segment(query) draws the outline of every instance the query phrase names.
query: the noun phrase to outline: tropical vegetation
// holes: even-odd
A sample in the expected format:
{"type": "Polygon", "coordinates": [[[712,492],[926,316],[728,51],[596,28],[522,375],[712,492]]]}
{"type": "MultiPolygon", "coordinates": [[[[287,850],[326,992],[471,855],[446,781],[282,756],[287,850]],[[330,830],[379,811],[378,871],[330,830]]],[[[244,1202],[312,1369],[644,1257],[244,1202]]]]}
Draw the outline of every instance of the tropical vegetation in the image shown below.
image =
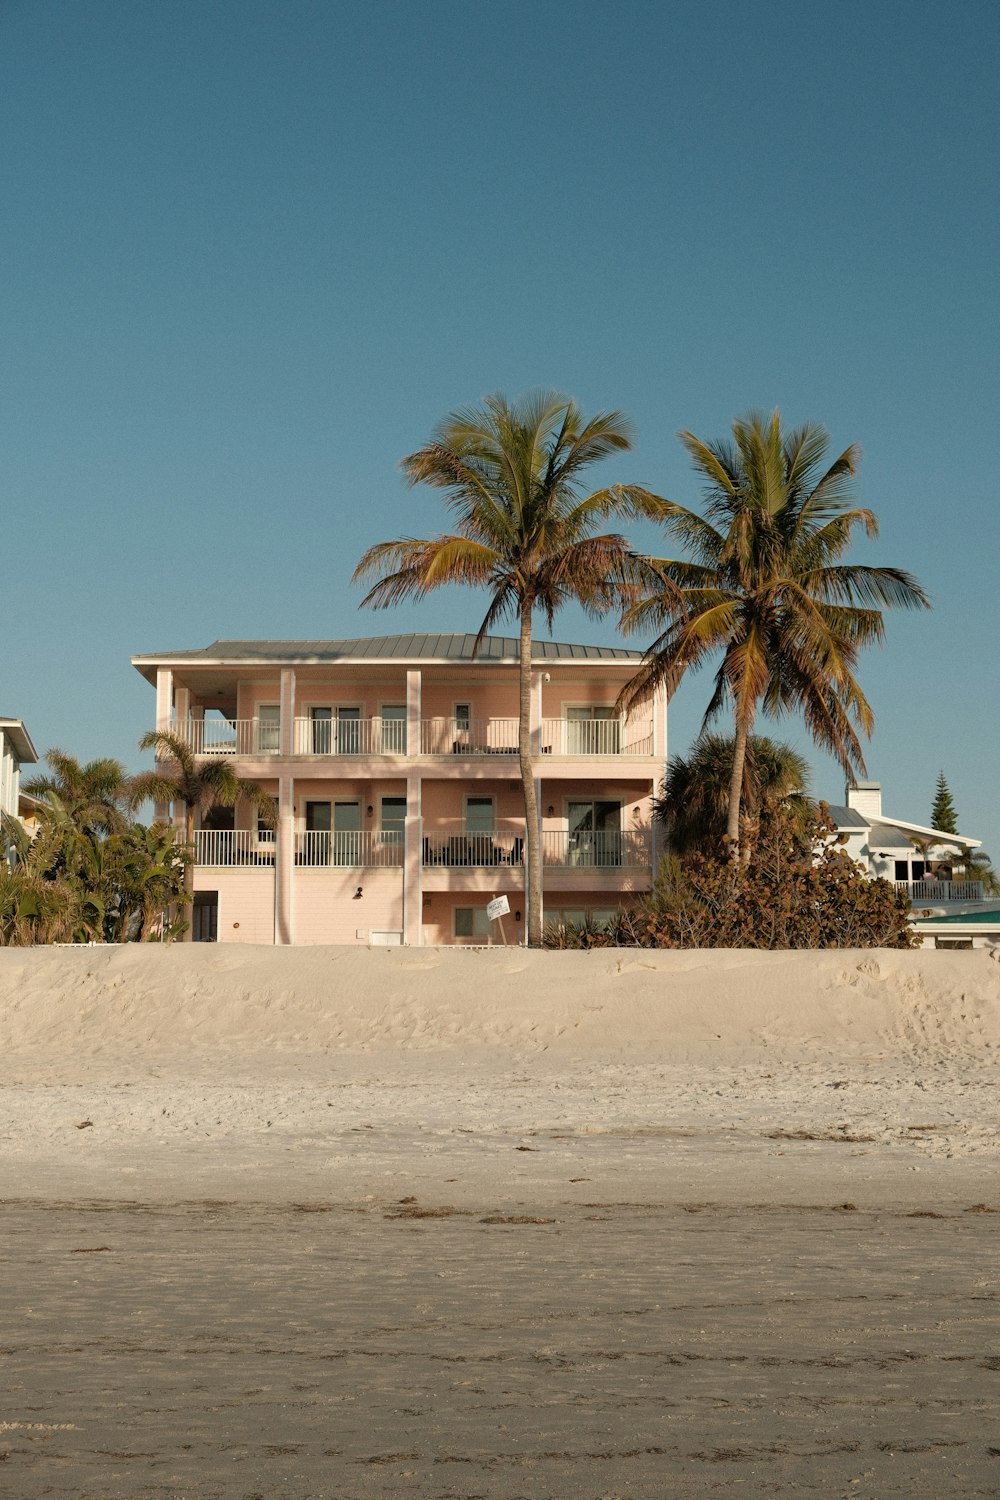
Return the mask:
{"type": "Polygon", "coordinates": [[[22,788],[25,793],[61,810],[80,830],[104,833],[120,832],[126,827],[127,775],[122,763],[110,757],[96,759],[84,764],[65,751],[54,747],[46,752],[44,758],[51,772],[27,779],[22,788]]]}
{"type": "Polygon", "coordinates": [[[147,801],[157,804],[174,803],[184,810],[184,844],[193,849],[196,817],[207,813],[215,807],[234,808],[241,799],[249,803],[259,818],[272,827],[275,823],[277,810],[273,798],[254,781],[239,777],[227,762],[217,759],[199,763],[191,749],[181,737],[171,731],[157,730],[145,734],[138,744],[141,750],[154,749],[161,758],[159,769],[140,773],[130,779],[127,790],[128,803],[134,808],[147,801]]]}
{"type": "MultiPolygon", "coordinates": [[[[697,740],[689,755],[670,758],[658,798],[654,802],[654,815],[664,828],[671,853],[680,855],[697,851],[714,854],[723,852],[727,829],[735,745],[733,736],[705,733],[697,740]]],[[[741,838],[744,857],[749,857],[763,823],[780,808],[785,808],[802,827],[816,806],[807,794],[810,772],[805,758],[789,746],[758,734],[748,737],[743,769],[741,838]]]]}
{"type": "Polygon", "coordinates": [[[406,537],[373,545],[363,554],[354,579],[375,580],[362,602],[377,609],[424,597],[443,585],[458,584],[486,589],[490,600],[476,639],[477,650],[488,631],[503,619],[516,620],[519,632],[519,761],[525,815],[527,940],[532,947],[541,943],[541,854],[534,757],[529,729],[533,619],[538,611],[551,627],[555,612],[572,600],[597,617],[620,605],[648,575],[642,561],[622,535],[599,530],[606,518],[645,512],[654,498],[637,486],[617,485],[585,493],[583,479],[594,463],[631,447],[630,427],[622,413],[613,410],[586,417],[574,400],[542,391],[510,403],[501,393],[446,417],[428,443],[402,461],[409,485],[428,484],[444,491],[454,530],[430,538],[406,537]]]}
{"type": "Polygon", "coordinates": [[[731,440],[704,441],[686,430],[679,435],[704,483],[704,515],[668,500],[647,501],[643,513],[655,516],[690,556],[655,559],[657,585],[627,606],[622,623],[627,632],[655,634],[642,666],[624,698],[629,706],[648,697],[659,684],[671,698],[685,672],[722,653],[703,726],[728,707],[733,711],[734,743],[726,831],[731,858],[739,853],[747,746],[760,711],[775,717],[800,712],[813,741],[836,757],[849,775],[866,773],[860,734],[870,734],[875,716],[854,674],[860,648],[883,640],[883,609],[930,607],[918,580],[898,568],[840,564],[857,528],[874,538],[878,528],[873,511],[852,504],[852,486],[860,454],[853,444],[829,464],[827,432],[813,423],[783,432],[779,411],[767,415],[755,411],[733,422],[731,440]]]}
{"type": "Polygon", "coordinates": [[[670,855],[662,863],[651,894],[603,928],[549,929],[546,945],[557,947],[636,946],[652,948],[742,948],[769,949],[885,947],[906,949],[914,944],[907,898],[885,879],[872,879],[839,845],[836,830],[821,808],[803,821],[788,807],[779,808],[765,821],[748,860],[733,861],[727,853],[670,855]]]}
{"type": "Polygon", "coordinates": [[[87,820],[83,805],[71,816],[55,793],[38,801],[38,829],[32,834],[17,820],[4,814],[0,835],[7,857],[0,861],[0,946],[26,946],[43,943],[166,941],[178,936],[187,925],[182,913],[189,898],[184,880],[190,857],[173,828],[161,824],[150,827],[121,818],[113,832],[102,831],[87,820]]]}

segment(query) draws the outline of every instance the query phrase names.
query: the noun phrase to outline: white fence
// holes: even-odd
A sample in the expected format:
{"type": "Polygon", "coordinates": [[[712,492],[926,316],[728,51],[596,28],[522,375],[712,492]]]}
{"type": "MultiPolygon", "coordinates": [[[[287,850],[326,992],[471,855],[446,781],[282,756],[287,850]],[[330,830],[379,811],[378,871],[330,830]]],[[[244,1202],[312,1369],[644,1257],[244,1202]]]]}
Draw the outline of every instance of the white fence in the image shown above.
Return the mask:
{"type": "Polygon", "coordinates": [[[904,892],[914,901],[978,901],[983,899],[983,883],[978,881],[955,882],[944,880],[922,880],[909,882],[894,881],[896,889],[904,892]]]}

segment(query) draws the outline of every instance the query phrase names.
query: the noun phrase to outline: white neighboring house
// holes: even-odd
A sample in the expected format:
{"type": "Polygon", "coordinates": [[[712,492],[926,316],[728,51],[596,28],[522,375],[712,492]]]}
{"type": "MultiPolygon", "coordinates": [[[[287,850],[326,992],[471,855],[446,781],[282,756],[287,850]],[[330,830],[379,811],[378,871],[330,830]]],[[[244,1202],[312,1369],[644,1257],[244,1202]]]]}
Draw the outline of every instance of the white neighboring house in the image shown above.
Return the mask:
{"type": "MultiPolygon", "coordinates": [[[[21,766],[36,764],[39,757],[22,720],[0,716],[0,812],[23,821],[30,817],[34,799],[25,796],[20,789],[21,766]]],[[[6,842],[0,839],[0,854],[6,854],[6,842]]]]}
{"type": "Polygon", "coordinates": [[[974,867],[967,875],[969,854],[982,846],[980,840],[934,829],[892,816],[883,810],[881,784],[866,780],[846,787],[846,805],[828,804],[829,814],[850,857],[865,866],[872,877],[883,877],[906,891],[912,905],[914,926],[926,947],[988,947],[1000,942],[1000,898],[985,897],[982,882],[974,879],[974,867]]]}

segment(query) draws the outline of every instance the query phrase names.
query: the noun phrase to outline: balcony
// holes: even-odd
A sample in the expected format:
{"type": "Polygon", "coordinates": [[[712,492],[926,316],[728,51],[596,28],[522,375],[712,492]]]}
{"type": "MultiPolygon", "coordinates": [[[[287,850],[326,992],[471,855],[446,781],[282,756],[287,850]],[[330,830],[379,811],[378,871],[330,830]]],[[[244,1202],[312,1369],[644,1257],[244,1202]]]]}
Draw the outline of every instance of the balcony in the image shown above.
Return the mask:
{"type": "Polygon", "coordinates": [[[295,865],[316,868],[335,867],[357,869],[386,868],[402,868],[404,860],[404,846],[403,835],[395,831],[363,830],[335,830],[331,831],[309,831],[295,834],[295,865]]]}
{"type": "Polygon", "coordinates": [[[198,830],[195,834],[195,863],[199,866],[227,867],[265,865],[273,867],[275,858],[275,842],[273,833],[259,833],[253,830],[198,830]]]}
{"type": "MultiPolygon", "coordinates": [[[[648,829],[569,833],[565,830],[543,830],[542,835],[542,863],[547,868],[602,870],[625,869],[649,869],[651,862],[651,841],[648,829]]],[[[502,828],[491,832],[467,832],[457,820],[432,827],[425,825],[423,841],[423,867],[486,868],[521,866],[525,860],[523,826],[502,828]]]]}
{"type": "Polygon", "coordinates": [[[642,722],[600,717],[588,718],[544,719],[541,726],[541,742],[544,753],[572,757],[649,757],[653,755],[653,726],[651,720],[642,722]]]}
{"type": "MultiPolygon", "coordinates": [[[[411,753],[406,719],[381,717],[296,717],[293,727],[293,754],[322,757],[406,757],[411,753]]],[[[653,753],[652,723],[604,718],[543,719],[537,736],[541,755],[574,758],[612,759],[650,757],[653,753]]],[[[210,714],[201,719],[176,720],[169,728],[195,755],[255,758],[280,754],[281,733],[276,719],[228,719],[224,715],[210,714]]],[[[438,717],[419,722],[419,755],[430,757],[448,756],[518,758],[518,718],[504,717],[472,720],[438,717]]]]}
{"type": "Polygon", "coordinates": [[[278,723],[256,719],[229,719],[215,715],[199,720],[191,719],[170,723],[169,731],[196,755],[215,756],[255,756],[278,754],[280,747],[278,723]]]}
{"type": "Polygon", "coordinates": [[[453,820],[432,826],[425,823],[422,860],[424,867],[475,868],[516,867],[523,863],[524,842],[523,827],[510,826],[489,832],[472,832],[466,830],[461,820],[453,820]]]}
{"type": "MultiPolygon", "coordinates": [[[[402,836],[392,832],[351,830],[298,833],[295,837],[294,857],[296,865],[319,868],[330,867],[357,869],[402,868],[404,851],[402,836]]],[[[198,830],[195,835],[195,862],[198,866],[233,867],[274,866],[276,847],[274,835],[250,830],[198,830]]]]}
{"type": "Polygon", "coordinates": [[[651,862],[651,842],[649,830],[643,829],[583,831],[545,830],[542,834],[543,865],[547,868],[569,868],[599,870],[620,869],[649,869],[651,862]]]}
{"type": "Polygon", "coordinates": [[[970,902],[983,900],[983,883],[979,881],[966,881],[932,880],[898,881],[894,882],[896,890],[905,893],[912,902],[938,902],[947,901],[970,902]]]}
{"type": "Polygon", "coordinates": [[[296,718],[294,725],[294,752],[299,755],[336,756],[375,756],[384,755],[405,756],[407,752],[407,721],[403,719],[376,716],[368,718],[296,718]]]}
{"type": "MultiPolygon", "coordinates": [[[[542,719],[539,733],[539,747],[542,755],[613,758],[653,756],[653,723],[594,717],[590,718],[542,719]]],[[[499,756],[516,757],[518,753],[519,721],[515,716],[480,720],[464,720],[441,718],[423,720],[421,724],[421,755],[499,756]]]]}
{"type": "Polygon", "coordinates": [[[494,718],[475,720],[440,717],[421,721],[421,755],[500,756],[516,757],[518,753],[519,722],[517,717],[494,718]]]}

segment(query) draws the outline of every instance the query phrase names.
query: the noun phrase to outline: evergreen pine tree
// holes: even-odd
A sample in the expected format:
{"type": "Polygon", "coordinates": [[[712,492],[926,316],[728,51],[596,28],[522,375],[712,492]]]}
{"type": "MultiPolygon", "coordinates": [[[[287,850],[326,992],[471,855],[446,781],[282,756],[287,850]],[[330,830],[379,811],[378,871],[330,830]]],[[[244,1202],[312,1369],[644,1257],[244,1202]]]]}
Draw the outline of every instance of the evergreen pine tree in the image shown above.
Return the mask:
{"type": "Polygon", "coordinates": [[[942,832],[954,834],[958,834],[957,813],[943,771],[939,773],[931,816],[931,827],[942,832]]]}

